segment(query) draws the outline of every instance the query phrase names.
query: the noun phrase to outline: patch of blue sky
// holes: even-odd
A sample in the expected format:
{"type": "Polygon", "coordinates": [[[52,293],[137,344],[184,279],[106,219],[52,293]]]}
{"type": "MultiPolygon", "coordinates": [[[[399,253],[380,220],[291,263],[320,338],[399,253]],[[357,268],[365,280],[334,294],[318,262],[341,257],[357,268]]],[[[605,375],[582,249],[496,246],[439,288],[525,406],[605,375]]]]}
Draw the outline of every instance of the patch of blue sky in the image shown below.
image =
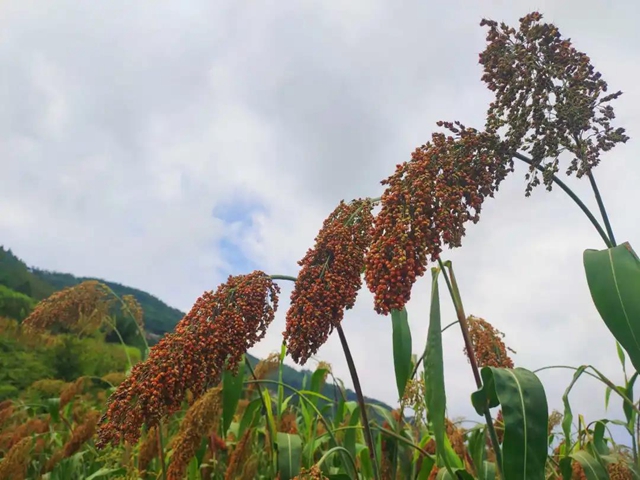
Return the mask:
{"type": "Polygon", "coordinates": [[[215,206],[212,213],[214,217],[220,220],[224,223],[222,235],[215,245],[222,258],[223,262],[230,270],[224,273],[234,275],[250,272],[258,268],[256,264],[248,258],[241,244],[242,236],[250,234],[253,222],[252,217],[256,214],[266,211],[266,207],[257,200],[246,194],[239,194],[224,202],[215,206]]]}

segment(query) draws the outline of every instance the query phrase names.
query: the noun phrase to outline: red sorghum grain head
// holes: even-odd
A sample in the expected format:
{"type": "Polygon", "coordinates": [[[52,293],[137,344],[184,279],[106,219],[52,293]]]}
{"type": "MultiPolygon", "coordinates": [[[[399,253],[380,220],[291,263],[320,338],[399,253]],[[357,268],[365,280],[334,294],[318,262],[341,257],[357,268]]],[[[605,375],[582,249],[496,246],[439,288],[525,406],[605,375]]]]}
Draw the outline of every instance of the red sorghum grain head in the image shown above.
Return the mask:
{"type": "Polygon", "coordinates": [[[215,293],[205,292],[196,302],[189,313],[178,324],[174,332],[166,335],[151,350],[146,360],[135,365],[129,375],[110,398],[108,408],[100,423],[97,446],[101,447],[109,443],[118,443],[124,439],[136,444],[143,424],[150,428],[158,424],[159,420],[168,416],[180,409],[189,390],[196,399],[210,387],[216,384],[225,367],[237,372],[238,364],[244,353],[265,335],[267,327],[272,321],[277,308],[279,288],[264,272],[256,271],[248,275],[230,276],[226,283],[218,287],[215,293]]]}
{"type": "MultiPolygon", "coordinates": [[[[479,368],[480,367],[490,366],[500,368],[513,368],[514,364],[507,351],[515,353],[511,348],[507,347],[502,340],[505,334],[494,328],[489,322],[479,317],[469,316],[467,320],[469,328],[469,334],[479,368]]],[[[464,352],[467,354],[465,346],[464,352]]]]}
{"type": "Polygon", "coordinates": [[[291,304],[286,316],[286,328],[284,335],[288,351],[294,361],[302,365],[325,343],[332,330],[342,322],[345,309],[350,309],[354,306],[357,294],[362,284],[362,271],[364,264],[364,257],[370,241],[370,230],[373,219],[372,212],[372,203],[368,200],[357,199],[348,204],[342,201],[325,221],[315,240],[315,244],[298,263],[301,267],[291,298],[291,304]]]}
{"type": "MultiPolygon", "coordinates": [[[[558,157],[564,150],[573,157],[566,173],[576,172],[579,178],[599,163],[600,153],[628,140],[623,128],[613,128],[610,123],[615,117],[611,101],[619,97],[622,92],[605,95],[607,84],[594,69],[587,55],[576,50],[569,39],[563,39],[554,24],[541,23],[542,15],[537,12],[533,12],[520,19],[519,30],[495,21],[483,19],[480,25],[489,27],[486,39],[488,44],[478,61],[484,66],[483,80],[496,95],[488,111],[486,128],[488,132],[504,132],[505,147],[512,153],[519,149],[528,152],[535,165],[544,165],[543,181],[550,191],[552,183],[551,176],[558,171],[558,157]],[[550,159],[550,163],[542,164],[544,159],[550,159]]],[[[532,167],[528,175],[527,196],[540,181],[532,167]]]]}
{"type": "Polygon", "coordinates": [[[381,183],[388,186],[381,199],[382,207],[374,222],[371,245],[366,258],[365,280],[375,299],[375,311],[386,315],[393,309],[401,310],[410,298],[412,285],[425,272],[428,261],[438,259],[443,244],[458,248],[465,233],[465,222],[477,223],[484,199],[494,193],[511,168],[511,162],[503,155],[500,143],[496,136],[474,130],[459,123],[437,122],[454,134],[434,133],[431,141],[414,152],[410,161],[397,166],[396,172],[381,183]]]}

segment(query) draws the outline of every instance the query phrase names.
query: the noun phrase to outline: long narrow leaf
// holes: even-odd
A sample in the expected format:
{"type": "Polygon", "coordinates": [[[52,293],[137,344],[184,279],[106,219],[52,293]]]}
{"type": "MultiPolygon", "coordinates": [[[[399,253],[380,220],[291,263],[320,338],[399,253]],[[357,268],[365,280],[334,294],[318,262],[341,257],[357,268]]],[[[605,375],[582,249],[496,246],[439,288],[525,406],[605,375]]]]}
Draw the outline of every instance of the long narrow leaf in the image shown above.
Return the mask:
{"type": "Polygon", "coordinates": [[[607,471],[598,460],[591,455],[591,454],[584,450],[579,450],[572,454],[571,457],[580,464],[586,476],[587,480],[609,480],[609,475],[607,471]]]}
{"type": "Polygon", "coordinates": [[[453,475],[452,467],[449,462],[449,458],[445,453],[445,439],[446,435],[445,424],[446,399],[445,388],[441,323],[438,282],[439,269],[433,268],[432,273],[432,283],[430,317],[426,349],[426,354],[423,361],[425,385],[425,397],[428,419],[432,426],[434,434],[436,447],[436,455],[443,460],[445,466],[451,475],[453,475]]]}
{"type": "Polygon", "coordinates": [[[393,353],[396,382],[398,391],[398,398],[402,399],[408,381],[412,370],[412,361],[411,357],[412,351],[412,342],[411,333],[408,321],[408,315],[405,307],[401,310],[391,310],[392,325],[393,353]]]}

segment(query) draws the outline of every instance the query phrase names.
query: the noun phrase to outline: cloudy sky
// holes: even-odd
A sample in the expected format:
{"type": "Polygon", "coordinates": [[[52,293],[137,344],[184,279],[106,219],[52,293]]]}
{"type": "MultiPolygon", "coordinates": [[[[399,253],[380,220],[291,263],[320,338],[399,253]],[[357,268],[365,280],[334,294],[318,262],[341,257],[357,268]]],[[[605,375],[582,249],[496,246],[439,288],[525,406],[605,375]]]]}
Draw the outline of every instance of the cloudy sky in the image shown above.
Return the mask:
{"type": "MultiPolygon", "coordinates": [[[[514,23],[535,8],[587,53],[613,89],[626,92],[615,105],[619,124],[627,128],[631,141],[607,154],[596,172],[618,239],[640,244],[640,225],[634,205],[637,194],[640,117],[638,2],[573,1],[391,2],[369,0],[346,2],[279,1],[155,2],[40,2],[8,0],[0,8],[0,241],[33,266],[108,279],[146,290],[185,311],[204,290],[213,289],[229,275],[260,268],[270,273],[293,274],[327,214],[343,199],[382,194],[381,181],[418,146],[428,141],[438,119],[458,120],[480,128],[491,96],[481,81],[477,55],[485,46],[482,16],[514,23]]],[[[470,225],[462,249],[445,253],[454,262],[467,312],[487,319],[504,332],[518,366],[533,369],[552,364],[594,364],[618,381],[621,377],[614,341],[592,305],[581,265],[584,248],[604,248],[599,237],[579,210],[559,191],[536,190],[531,198],[524,198],[524,169],[520,167],[486,203],[480,224],[470,225]]],[[[397,401],[392,360],[390,318],[375,315],[366,287],[343,323],[367,394],[393,404],[397,401]]],[[[446,376],[450,415],[479,419],[469,406],[473,383],[457,329],[445,333],[446,376]]],[[[416,354],[423,350],[427,327],[430,279],[418,281],[408,307],[416,354]]],[[[574,409],[593,421],[604,416],[604,390],[594,380],[584,379],[573,395],[574,409]]],[[[252,350],[258,356],[279,349],[290,287],[284,284],[282,308],[266,339],[252,350]]],[[[552,407],[561,408],[561,394],[572,376],[570,371],[540,372],[552,407]]],[[[351,383],[336,335],[318,352],[349,385],[351,383]]],[[[567,180],[594,207],[587,181],[567,180]]],[[[454,319],[453,311],[443,294],[443,323],[454,319]]],[[[610,410],[619,416],[617,400],[610,410]]]]}

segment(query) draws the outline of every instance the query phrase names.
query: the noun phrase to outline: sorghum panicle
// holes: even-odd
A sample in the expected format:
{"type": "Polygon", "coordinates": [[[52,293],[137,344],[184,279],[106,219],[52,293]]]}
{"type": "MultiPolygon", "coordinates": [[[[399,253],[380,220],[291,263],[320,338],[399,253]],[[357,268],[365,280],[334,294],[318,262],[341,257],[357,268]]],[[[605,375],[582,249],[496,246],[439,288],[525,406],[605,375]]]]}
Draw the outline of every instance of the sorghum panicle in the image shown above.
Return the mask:
{"type": "Polygon", "coordinates": [[[350,309],[354,306],[357,294],[362,284],[362,273],[365,253],[370,241],[370,229],[373,221],[372,204],[368,199],[359,199],[347,204],[343,200],[325,221],[315,240],[315,244],[298,263],[301,267],[291,298],[291,304],[286,316],[286,328],[284,335],[288,351],[295,362],[303,365],[326,341],[332,330],[339,325],[343,318],[345,309],[350,309]]]}
{"type": "Polygon", "coordinates": [[[25,437],[35,434],[41,434],[47,432],[50,426],[48,415],[44,418],[36,417],[29,419],[11,427],[5,427],[0,433],[0,450],[8,450],[21,441],[25,437]]]}
{"type": "Polygon", "coordinates": [[[563,414],[560,412],[554,409],[549,416],[548,421],[548,434],[550,435],[555,428],[559,425],[560,425],[563,419],[563,414]]]}
{"type": "Polygon", "coordinates": [[[168,480],[182,480],[189,463],[200,446],[202,439],[217,427],[222,412],[221,399],[221,387],[211,389],[202,396],[190,407],[181,423],[179,431],[173,442],[173,452],[167,474],[168,480]]]}
{"type": "MultiPolygon", "coordinates": [[[[275,352],[270,354],[269,354],[267,358],[260,360],[257,364],[254,370],[255,380],[261,380],[265,379],[272,373],[278,370],[280,363],[280,354],[275,352]]],[[[250,383],[247,387],[247,393],[251,393],[258,387],[259,383],[250,383]]]]}
{"type": "Polygon", "coordinates": [[[62,408],[66,406],[70,402],[79,394],[83,391],[86,381],[86,377],[80,377],[73,382],[68,383],[62,391],[61,391],[59,399],[59,407],[62,408]]]}
{"type": "Polygon", "coordinates": [[[387,315],[392,309],[400,310],[409,301],[413,284],[426,270],[427,262],[439,258],[443,244],[452,247],[460,247],[467,220],[477,223],[484,199],[494,193],[511,168],[511,162],[504,155],[497,136],[467,128],[458,122],[437,122],[454,134],[434,133],[430,142],[415,150],[410,161],[397,166],[395,174],[380,183],[388,186],[382,196],[382,208],[373,223],[371,246],[367,255],[365,277],[369,289],[374,295],[376,312],[387,315]]]}
{"type": "Polygon", "coordinates": [[[38,331],[54,329],[65,332],[73,332],[90,331],[100,326],[104,318],[109,312],[115,301],[107,286],[95,280],[90,280],[57,292],[38,303],[34,310],[23,322],[23,326],[30,330],[38,331]]]}
{"type": "MultiPolygon", "coordinates": [[[[513,154],[519,149],[529,152],[535,165],[541,165],[545,157],[553,160],[544,165],[543,181],[550,191],[552,183],[551,176],[558,171],[558,157],[565,150],[573,156],[567,171],[568,176],[575,171],[580,178],[600,162],[600,153],[628,140],[624,129],[611,127],[611,122],[615,117],[611,101],[619,97],[622,92],[603,95],[609,88],[600,73],[595,71],[587,55],[576,50],[569,39],[563,39],[554,24],[541,23],[542,15],[535,11],[521,18],[518,30],[496,21],[483,19],[480,26],[489,26],[486,49],[478,58],[485,71],[482,79],[496,95],[488,110],[486,130],[493,133],[504,130],[505,147],[513,154]]],[[[536,170],[532,167],[528,175],[527,196],[540,182],[536,170]]]]}
{"type": "Polygon", "coordinates": [[[276,431],[291,434],[297,434],[298,432],[297,417],[295,411],[288,407],[281,416],[279,425],[276,431]]]}
{"type": "Polygon", "coordinates": [[[140,444],[138,456],[138,464],[137,466],[139,475],[143,478],[145,478],[146,472],[151,462],[158,454],[158,436],[157,438],[158,430],[157,432],[158,426],[155,426],[148,430],[145,439],[140,444]]]}
{"type": "Polygon", "coordinates": [[[141,305],[133,295],[122,295],[122,301],[121,310],[124,315],[128,315],[132,316],[135,322],[142,328],[144,325],[144,312],[141,305]]]}
{"type": "Polygon", "coordinates": [[[17,443],[9,450],[0,463],[0,480],[24,480],[26,477],[30,456],[29,456],[32,444],[32,440],[31,437],[25,437],[17,443]]]}
{"type": "Polygon", "coordinates": [[[400,403],[403,408],[411,408],[414,414],[413,424],[420,429],[424,424],[426,410],[425,397],[424,393],[425,389],[424,378],[417,379],[409,379],[406,385],[403,397],[400,399],[400,403]]]}
{"type": "Polygon", "coordinates": [[[150,351],[149,356],[145,361],[135,365],[130,374],[109,399],[108,408],[100,423],[97,446],[102,447],[109,443],[115,444],[126,438],[133,444],[138,441],[143,423],[149,428],[158,424],[159,420],[168,416],[179,410],[188,392],[196,399],[211,386],[217,383],[225,367],[235,372],[243,354],[265,335],[268,325],[272,322],[277,308],[279,288],[264,272],[255,271],[250,274],[229,277],[226,283],[218,287],[215,293],[205,292],[196,302],[189,313],[178,324],[174,332],[166,335],[150,351]]]}
{"type": "Polygon", "coordinates": [[[244,468],[246,460],[252,452],[251,449],[251,445],[253,438],[254,430],[250,428],[245,431],[240,439],[235,446],[229,459],[225,475],[225,480],[234,480],[239,475],[241,475],[244,468]]]}
{"type": "MultiPolygon", "coordinates": [[[[502,340],[505,334],[494,328],[489,322],[479,317],[469,316],[467,320],[469,328],[469,334],[479,368],[480,367],[490,366],[500,368],[514,368],[514,364],[507,351],[515,352],[504,344],[502,340]]],[[[467,354],[466,347],[463,351],[467,354]]]]}
{"type": "Polygon", "coordinates": [[[294,477],[294,480],[324,480],[329,477],[325,476],[317,465],[314,465],[308,469],[302,468],[298,476],[294,477]]]}
{"type": "Polygon", "coordinates": [[[71,436],[64,445],[61,450],[59,450],[50,458],[42,472],[43,473],[51,472],[58,463],[65,458],[69,458],[77,452],[83,444],[87,442],[95,433],[97,423],[100,417],[100,412],[93,410],[86,415],[84,422],[75,428],[72,433],[71,436]]]}

